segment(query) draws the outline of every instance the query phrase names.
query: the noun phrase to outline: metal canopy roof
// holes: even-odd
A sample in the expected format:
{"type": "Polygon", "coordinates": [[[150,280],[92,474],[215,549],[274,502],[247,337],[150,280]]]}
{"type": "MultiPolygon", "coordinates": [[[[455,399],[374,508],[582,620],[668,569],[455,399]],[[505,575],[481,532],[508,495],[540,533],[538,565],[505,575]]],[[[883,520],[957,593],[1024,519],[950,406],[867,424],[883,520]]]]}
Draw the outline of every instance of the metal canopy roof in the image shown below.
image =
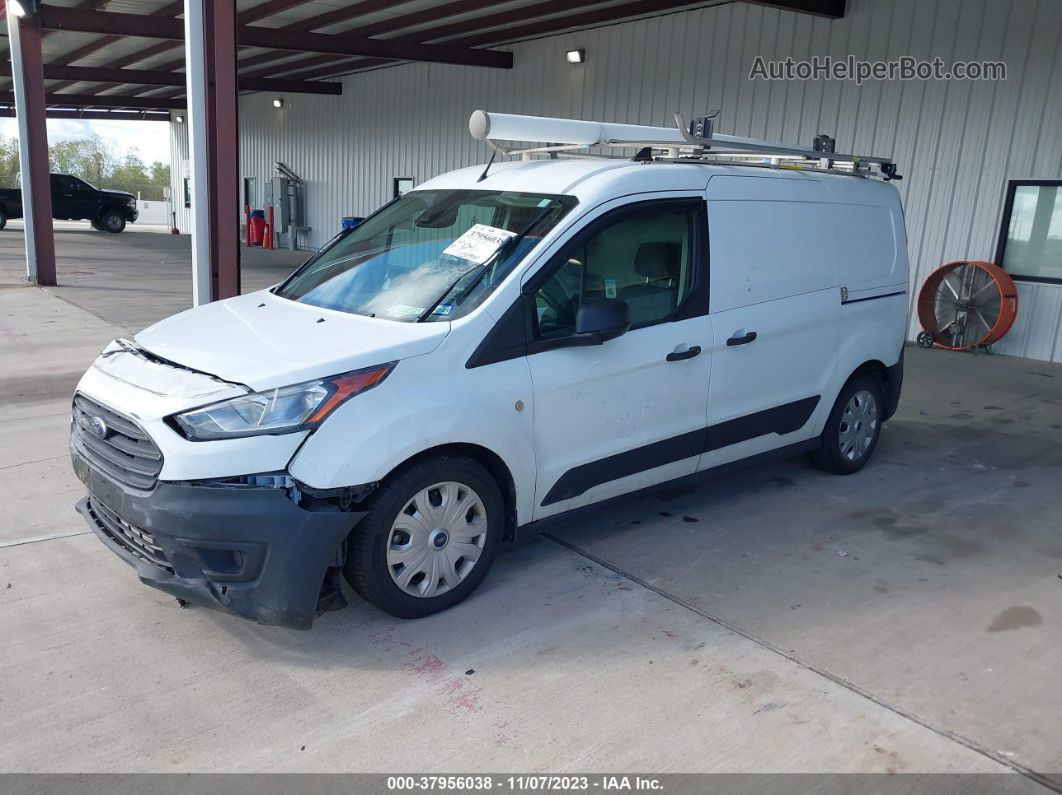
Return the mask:
{"type": "MultiPolygon", "coordinates": [[[[528,0],[358,0],[237,0],[240,90],[341,94],[336,77],[414,60],[511,69],[513,54],[492,48],[522,40],[706,6],[743,1],[835,18],[844,16],[845,0],[528,0]]],[[[53,115],[78,115],[88,108],[96,116],[104,107],[123,117],[168,118],[169,110],[184,107],[183,0],[51,0],[38,12],[44,32],[43,49],[47,102],[53,115]]],[[[0,64],[0,115],[10,115],[10,62],[0,64]]]]}

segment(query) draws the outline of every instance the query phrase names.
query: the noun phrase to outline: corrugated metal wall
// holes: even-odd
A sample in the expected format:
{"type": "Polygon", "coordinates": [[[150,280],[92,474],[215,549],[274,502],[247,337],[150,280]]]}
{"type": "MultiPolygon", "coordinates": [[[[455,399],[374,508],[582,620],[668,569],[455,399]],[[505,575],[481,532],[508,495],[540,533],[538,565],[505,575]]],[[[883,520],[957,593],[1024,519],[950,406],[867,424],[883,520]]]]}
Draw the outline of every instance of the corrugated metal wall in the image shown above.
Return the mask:
{"type": "Polygon", "coordinates": [[[184,199],[184,187],[183,180],[188,175],[189,143],[186,124],[172,121],[178,114],[171,113],[170,131],[171,179],[170,194],[171,209],[174,213],[174,222],[177,228],[183,233],[189,233],[191,229],[191,214],[189,209],[185,208],[184,199]]]}
{"type": "MultiPolygon", "coordinates": [[[[1056,0],[850,0],[846,19],[831,21],[740,2],[513,45],[517,67],[511,71],[415,64],[345,78],[343,97],[286,95],[284,109],[273,109],[270,95],[256,94],[241,98],[241,153],[243,174],[258,176],[259,191],[280,159],[309,182],[307,209],[312,244],[320,245],[338,228],[341,215],[364,215],[391,197],[393,176],[413,176],[418,183],[440,172],[486,160],[486,149],[467,135],[467,116],[476,109],[667,125],[676,109],[690,116],[719,106],[721,132],[807,143],[820,131],[835,135],[839,149],[893,155],[901,167],[914,284],[919,285],[933,268],[952,259],[993,257],[1007,178],[1062,178],[1062,4],[1056,0]],[[1006,61],[1009,79],[1004,82],[899,82],[863,84],[835,81],[766,83],[747,79],[754,57],[807,59],[814,55],[883,59],[909,55],[925,59],[1006,61]],[[585,47],[588,62],[575,68],[564,61],[566,49],[585,47]]],[[[998,348],[1002,352],[1062,362],[1062,286],[1021,284],[1022,307],[1017,326],[998,348]]]]}

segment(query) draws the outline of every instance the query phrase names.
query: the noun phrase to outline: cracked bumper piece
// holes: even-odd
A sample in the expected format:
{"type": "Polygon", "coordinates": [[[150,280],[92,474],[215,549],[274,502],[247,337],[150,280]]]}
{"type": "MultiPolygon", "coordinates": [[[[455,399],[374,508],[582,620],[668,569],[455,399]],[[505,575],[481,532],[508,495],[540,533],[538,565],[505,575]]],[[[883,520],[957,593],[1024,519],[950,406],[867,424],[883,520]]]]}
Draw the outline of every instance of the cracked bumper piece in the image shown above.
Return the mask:
{"type": "Polygon", "coordinates": [[[105,478],[74,451],[72,458],[75,472],[89,491],[76,507],[98,538],[112,551],[136,569],[140,581],[190,603],[224,611],[261,623],[303,629],[309,628],[317,614],[323,584],[337,585],[337,556],[344,538],[365,513],[330,510],[306,510],[292,502],[285,488],[229,487],[189,483],[158,483],[150,493],[137,492],[105,478]]]}

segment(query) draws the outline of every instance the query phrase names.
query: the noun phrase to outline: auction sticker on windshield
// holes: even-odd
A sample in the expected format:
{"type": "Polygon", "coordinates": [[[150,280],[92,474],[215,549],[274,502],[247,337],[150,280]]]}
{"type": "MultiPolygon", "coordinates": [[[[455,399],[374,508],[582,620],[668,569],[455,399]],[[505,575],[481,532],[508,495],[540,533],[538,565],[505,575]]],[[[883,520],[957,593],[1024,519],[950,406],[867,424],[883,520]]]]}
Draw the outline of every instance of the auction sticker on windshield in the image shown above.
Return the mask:
{"type": "Polygon", "coordinates": [[[516,233],[482,224],[476,224],[455,240],[451,245],[444,249],[443,253],[463,259],[475,264],[483,264],[489,260],[506,241],[515,236],[516,233]]]}

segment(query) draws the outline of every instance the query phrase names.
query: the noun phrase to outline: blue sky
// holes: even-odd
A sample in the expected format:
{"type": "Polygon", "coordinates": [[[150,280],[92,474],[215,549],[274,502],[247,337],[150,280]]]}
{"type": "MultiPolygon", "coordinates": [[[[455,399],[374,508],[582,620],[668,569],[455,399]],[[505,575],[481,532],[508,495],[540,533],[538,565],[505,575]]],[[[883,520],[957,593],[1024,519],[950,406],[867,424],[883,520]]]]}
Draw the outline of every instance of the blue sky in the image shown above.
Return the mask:
{"type": "MultiPolygon", "coordinates": [[[[169,125],[163,122],[145,121],[126,121],[49,119],[47,123],[49,143],[97,135],[113,143],[120,155],[137,148],[142,159],[148,163],[158,160],[164,163],[169,163],[169,125]]],[[[13,118],[0,118],[0,134],[11,137],[17,136],[17,120],[13,118]]]]}

